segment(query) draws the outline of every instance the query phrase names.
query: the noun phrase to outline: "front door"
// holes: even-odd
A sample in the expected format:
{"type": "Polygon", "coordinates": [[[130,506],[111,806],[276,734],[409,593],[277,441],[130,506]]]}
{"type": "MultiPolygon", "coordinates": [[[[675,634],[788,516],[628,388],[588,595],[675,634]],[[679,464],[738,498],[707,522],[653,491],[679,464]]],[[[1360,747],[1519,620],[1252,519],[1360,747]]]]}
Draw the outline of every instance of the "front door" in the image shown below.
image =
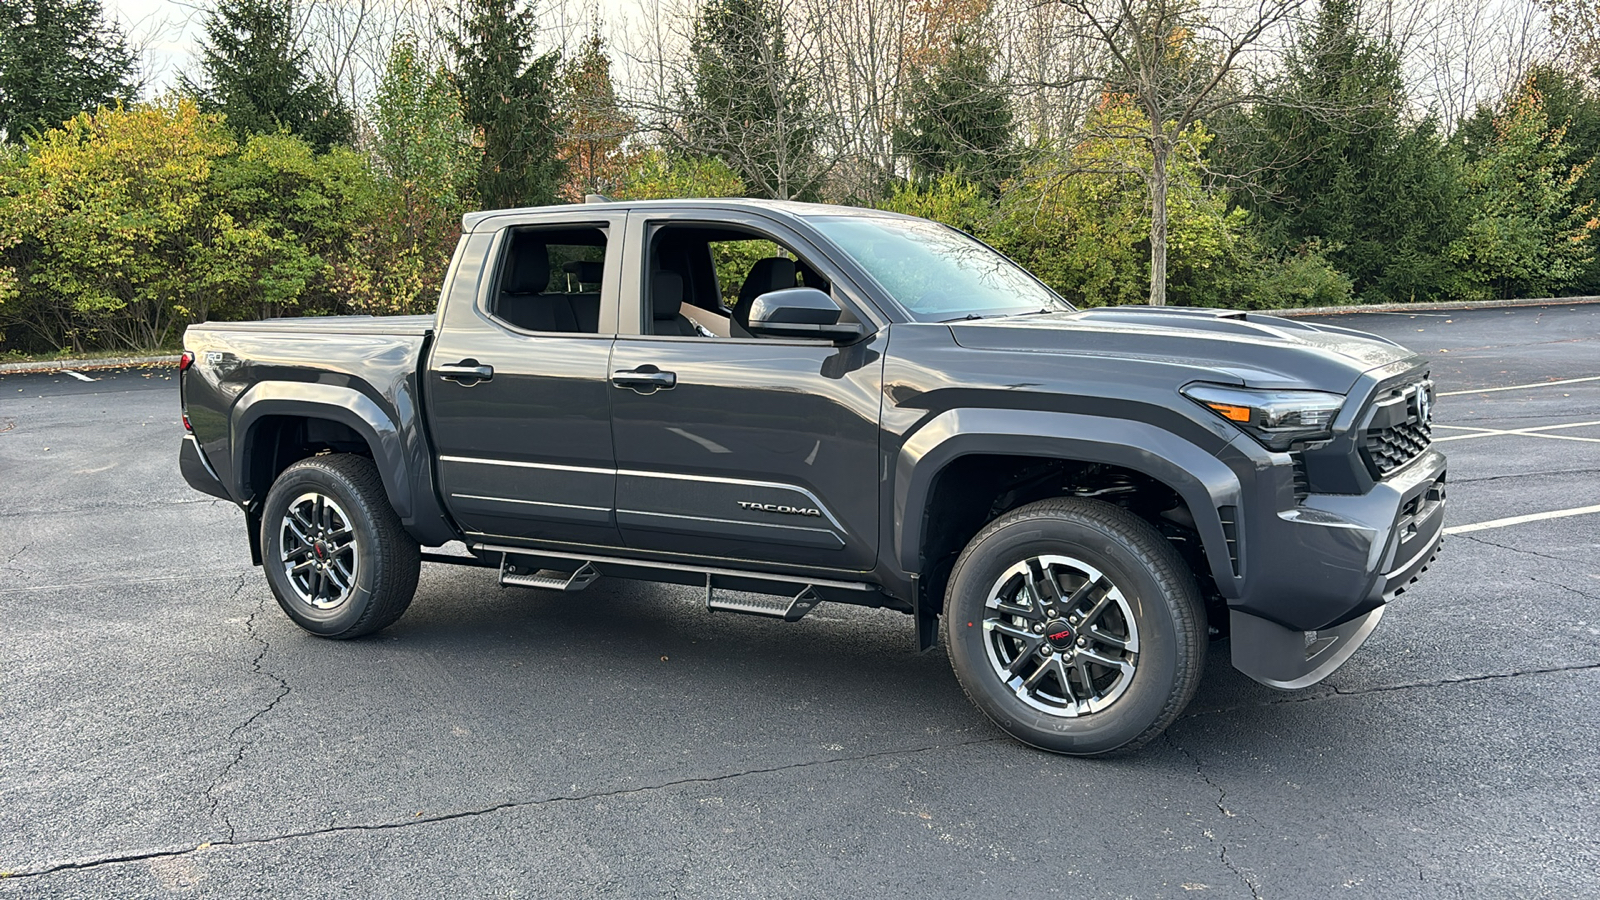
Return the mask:
{"type": "Polygon", "coordinates": [[[887,333],[880,331],[844,347],[827,341],[751,338],[735,322],[740,296],[805,282],[843,296],[831,266],[797,260],[782,230],[760,231],[755,224],[703,223],[635,212],[629,220],[629,246],[618,336],[611,359],[610,401],[617,466],[617,522],[629,547],[707,560],[769,561],[841,571],[867,571],[875,565],[879,515],[878,442],[882,360],[887,333]],[[763,284],[745,285],[752,272],[763,284]],[[680,302],[686,315],[673,315],[680,302]]]}
{"type": "MultiPolygon", "coordinates": [[[[622,214],[609,214],[583,225],[541,223],[537,217],[521,219],[489,235],[470,235],[486,258],[481,285],[455,285],[425,372],[430,435],[438,453],[438,481],[445,504],[464,531],[476,538],[534,546],[583,544],[616,547],[620,542],[614,515],[616,479],[610,420],[609,356],[614,341],[622,214]]],[[[470,268],[469,251],[459,267],[470,268]]]]}

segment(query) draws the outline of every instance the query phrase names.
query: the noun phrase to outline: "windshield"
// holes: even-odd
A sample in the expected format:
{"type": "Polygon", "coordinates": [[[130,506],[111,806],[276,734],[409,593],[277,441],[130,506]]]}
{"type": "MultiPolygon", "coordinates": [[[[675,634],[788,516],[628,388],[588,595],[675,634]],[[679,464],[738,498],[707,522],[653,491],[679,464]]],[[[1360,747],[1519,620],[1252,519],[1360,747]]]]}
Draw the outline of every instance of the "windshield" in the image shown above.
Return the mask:
{"type": "Polygon", "coordinates": [[[944,321],[1045,311],[1069,311],[1072,306],[1007,258],[973,238],[947,226],[924,220],[863,216],[826,216],[810,218],[815,227],[866,270],[898,303],[920,321],[944,321]]]}

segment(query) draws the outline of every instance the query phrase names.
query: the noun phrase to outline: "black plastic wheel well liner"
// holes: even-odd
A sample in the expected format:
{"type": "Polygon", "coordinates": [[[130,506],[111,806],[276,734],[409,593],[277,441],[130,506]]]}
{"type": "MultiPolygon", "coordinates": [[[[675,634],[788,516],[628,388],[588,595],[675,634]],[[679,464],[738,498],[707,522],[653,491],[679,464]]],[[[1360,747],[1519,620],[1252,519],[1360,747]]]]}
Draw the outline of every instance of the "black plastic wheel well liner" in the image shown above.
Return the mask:
{"type": "Polygon", "coordinates": [[[245,483],[252,498],[263,498],[281,473],[295,462],[326,452],[350,453],[373,458],[373,450],[366,438],[352,427],[332,419],[303,415],[264,415],[254,423],[244,449],[245,483]]]}
{"type": "MultiPolygon", "coordinates": [[[[989,522],[1020,506],[1049,497],[1076,496],[1099,500],[1130,510],[1165,534],[1186,532],[1192,536],[1192,514],[1181,495],[1171,487],[1140,471],[1108,464],[1039,456],[980,453],[957,457],[936,474],[924,509],[920,557],[923,562],[922,580],[925,601],[936,606],[941,603],[953,562],[967,543],[989,522]]],[[[1207,576],[1202,557],[1195,559],[1185,552],[1185,561],[1202,563],[1195,575],[1207,576]]],[[[1196,549],[1199,543],[1197,534],[1191,539],[1196,549]]]]}

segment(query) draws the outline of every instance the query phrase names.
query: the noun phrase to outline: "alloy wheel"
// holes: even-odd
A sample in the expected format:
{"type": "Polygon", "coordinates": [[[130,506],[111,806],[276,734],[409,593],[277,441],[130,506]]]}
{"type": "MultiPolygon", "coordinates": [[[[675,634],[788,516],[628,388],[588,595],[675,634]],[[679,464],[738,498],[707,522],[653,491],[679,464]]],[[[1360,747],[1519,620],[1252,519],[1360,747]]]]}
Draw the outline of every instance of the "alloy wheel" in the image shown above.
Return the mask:
{"type": "Polygon", "coordinates": [[[1081,560],[1063,555],[1041,555],[1014,564],[999,576],[988,594],[983,624],[984,642],[993,672],[1027,705],[1052,716],[1077,717],[1099,712],[1117,701],[1130,686],[1138,663],[1139,635],[1132,608],[1119,587],[1097,568],[1081,560]]]}
{"type": "Polygon", "coordinates": [[[281,524],[281,561],[289,583],[300,601],[318,610],[325,611],[335,609],[347,602],[356,586],[358,561],[356,536],[349,516],[336,500],[322,493],[312,491],[297,496],[288,506],[281,524]]]}

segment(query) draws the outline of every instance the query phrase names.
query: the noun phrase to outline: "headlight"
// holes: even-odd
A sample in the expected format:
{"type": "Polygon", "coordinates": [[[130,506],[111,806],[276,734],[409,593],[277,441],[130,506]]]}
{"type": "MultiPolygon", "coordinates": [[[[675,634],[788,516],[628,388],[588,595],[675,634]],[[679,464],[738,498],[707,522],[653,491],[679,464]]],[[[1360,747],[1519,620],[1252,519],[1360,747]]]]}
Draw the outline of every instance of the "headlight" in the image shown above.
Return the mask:
{"type": "Polygon", "coordinates": [[[1295,390],[1264,390],[1195,383],[1181,389],[1184,395],[1234,423],[1272,450],[1289,450],[1292,444],[1330,438],[1332,422],[1346,399],[1343,395],[1317,391],[1295,390]]]}

